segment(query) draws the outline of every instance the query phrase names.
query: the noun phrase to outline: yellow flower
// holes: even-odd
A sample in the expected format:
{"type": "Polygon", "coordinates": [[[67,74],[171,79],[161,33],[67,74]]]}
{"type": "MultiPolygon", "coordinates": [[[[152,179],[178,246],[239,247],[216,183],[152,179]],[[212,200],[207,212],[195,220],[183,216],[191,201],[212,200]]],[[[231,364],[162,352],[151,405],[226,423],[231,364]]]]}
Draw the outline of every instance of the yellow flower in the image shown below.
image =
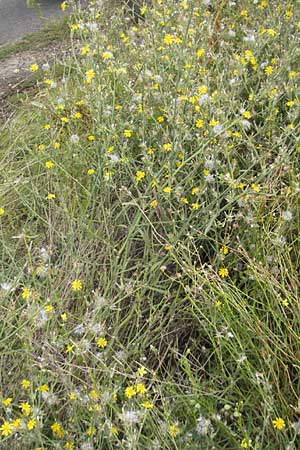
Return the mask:
{"type": "Polygon", "coordinates": [[[62,117],[61,120],[62,123],[68,123],[69,121],[70,120],[66,117],[62,117]]]}
{"type": "Polygon", "coordinates": [[[146,409],[153,409],[154,407],[153,403],[151,403],[150,401],[146,401],[144,402],[140,405],[146,409]]]}
{"type": "Polygon", "coordinates": [[[113,54],[111,52],[107,51],[102,53],[102,57],[104,60],[108,60],[113,58],[113,54]]]}
{"type": "Polygon", "coordinates": [[[169,434],[174,438],[176,437],[180,430],[179,430],[178,426],[177,426],[174,424],[173,424],[169,426],[169,434]]]}
{"type": "Polygon", "coordinates": [[[73,450],[75,449],[75,445],[73,441],[68,441],[66,442],[64,448],[65,446],[66,450],[73,450]]]}
{"type": "Polygon", "coordinates": [[[252,190],[255,192],[259,192],[260,190],[260,186],[257,184],[253,183],[251,186],[252,190]]]}
{"type": "Polygon", "coordinates": [[[223,267],[219,269],[218,274],[223,278],[228,277],[229,273],[227,268],[223,267]]]}
{"type": "Polygon", "coordinates": [[[50,169],[54,167],[54,165],[53,161],[50,160],[45,163],[45,167],[48,169],[50,169]]]}
{"type": "Polygon", "coordinates": [[[56,198],[56,195],[53,193],[48,193],[46,197],[47,200],[51,200],[56,198]]]}
{"type": "Polygon", "coordinates": [[[164,122],[165,118],[163,116],[159,116],[158,118],[157,116],[157,121],[160,123],[164,122]]]}
{"type": "Polygon", "coordinates": [[[7,421],[6,421],[1,425],[0,429],[2,436],[6,437],[12,434],[13,432],[13,428],[12,424],[7,421]]]}
{"type": "Polygon", "coordinates": [[[66,1],[63,1],[60,6],[61,6],[61,10],[64,11],[67,9],[68,5],[66,1]]]}
{"type": "Polygon", "coordinates": [[[214,127],[214,126],[218,125],[219,122],[217,120],[213,119],[211,121],[210,119],[209,125],[210,127],[214,127]]]}
{"type": "Polygon", "coordinates": [[[172,144],[168,143],[166,143],[163,145],[163,149],[167,152],[170,152],[172,149],[172,144]]]}
{"type": "Polygon", "coordinates": [[[155,207],[159,204],[158,203],[156,199],[155,199],[150,202],[150,206],[154,208],[155,207]]]}
{"type": "Polygon", "coordinates": [[[96,428],[91,426],[87,429],[87,430],[86,432],[88,436],[93,436],[96,432],[96,428]]]}
{"type": "Polygon", "coordinates": [[[29,416],[31,412],[31,407],[29,403],[27,402],[24,402],[20,403],[19,407],[24,415],[27,416],[29,416]]]}
{"type": "Polygon", "coordinates": [[[81,119],[82,118],[82,114],[78,111],[76,112],[75,112],[73,117],[76,119],[81,119]]]}
{"type": "Polygon", "coordinates": [[[165,45],[166,44],[167,45],[171,45],[174,41],[174,37],[170,34],[166,34],[163,41],[165,45]]]}
{"type": "Polygon", "coordinates": [[[89,141],[91,142],[95,140],[95,139],[94,135],[89,135],[88,138],[89,141]]]}
{"type": "Polygon", "coordinates": [[[31,430],[35,427],[36,423],[36,419],[32,419],[28,421],[27,424],[27,429],[30,431],[31,430]]]}
{"type": "Polygon", "coordinates": [[[130,399],[132,397],[136,395],[137,393],[136,389],[132,386],[130,386],[125,389],[125,396],[130,399]]]}
{"type": "Polygon", "coordinates": [[[147,389],[144,384],[140,383],[139,382],[136,386],[136,392],[142,395],[144,395],[147,391],[147,389]]]}
{"type": "Polygon", "coordinates": [[[39,68],[38,64],[34,63],[35,64],[31,64],[30,69],[30,71],[34,72],[38,70],[39,68]]]}
{"type": "Polygon", "coordinates": [[[245,111],[244,113],[243,111],[243,115],[246,119],[250,119],[252,116],[250,112],[249,111],[245,111]]]}
{"type": "Polygon", "coordinates": [[[49,390],[49,388],[47,384],[42,384],[44,385],[40,386],[39,390],[41,391],[39,392],[48,392],[49,390]]]}
{"type": "Polygon", "coordinates": [[[19,418],[18,418],[13,421],[11,423],[14,429],[15,430],[19,429],[21,427],[22,423],[21,419],[19,418]]]}
{"type": "Polygon", "coordinates": [[[62,321],[65,321],[63,322],[67,321],[67,314],[66,313],[62,313],[60,317],[61,317],[62,321]]]}
{"type": "Polygon", "coordinates": [[[204,125],[204,121],[202,119],[198,119],[196,122],[196,127],[198,128],[202,128],[204,125]]]}
{"type": "Polygon", "coordinates": [[[82,284],[81,280],[77,279],[75,280],[71,283],[72,291],[77,292],[77,291],[81,291],[82,289],[82,284]]]}
{"type": "Polygon", "coordinates": [[[58,422],[54,422],[51,426],[51,427],[53,434],[57,435],[59,437],[63,437],[65,433],[64,432],[63,428],[62,427],[58,422]]]}
{"type": "Polygon", "coordinates": [[[60,147],[60,143],[58,142],[54,142],[53,146],[55,149],[59,149],[60,147]]]}
{"type": "Polygon", "coordinates": [[[137,181],[138,182],[142,180],[145,176],[145,172],[141,171],[137,171],[135,176],[137,181]]]}
{"type": "Polygon", "coordinates": [[[5,212],[4,208],[0,207],[0,216],[4,214],[5,212]]]}
{"type": "Polygon", "coordinates": [[[23,290],[21,296],[24,299],[29,299],[31,296],[31,291],[27,288],[23,288],[23,290]]]}
{"type": "Polygon", "coordinates": [[[264,71],[265,71],[266,75],[271,75],[273,72],[273,67],[271,66],[267,66],[264,71]]]}
{"type": "Polygon", "coordinates": [[[205,51],[203,48],[199,48],[196,53],[196,55],[198,59],[202,57],[204,55],[205,51]]]}
{"type": "Polygon", "coordinates": [[[163,192],[167,193],[171,193],[172,189],[172,187],[168,186],[166,186],[163,190],[163,192]]]}
{"type": "Polygon", "coordinates": [[[95,72],[92,68],[91,70],[89,70],[85,72],[86,78],[86,82],[89,83],[90,83],[95,76],[95,72]]]}
{"type": "Polygon", "coordinates": [[[124,136],[128,138],[132,136],[132,130],[126,129],[124,131],[124,136]]]}
{"type": "Polygon", "coordinates": [[[97,391],[96,390],[92,390],[89,395],[90,395],[90,396],[93,400],[97,400],[99,399],[99,395],[97,391]]]}
{"type": "Polygon", "coordinates": [[[244,438],[241,442],[241,448],[246,449],[250,448],[252,441],[251,439],[246,439],[244,438]]]}
{"type": "Polygon", "coordinates": [[[74,345],[69,344],[66,346],[65,353],[69,353],[73,351],[74,347],[74,345]]]}
{"type": "Polygon", "coordinates": [[[2,404],[7,407],[10,406],[11,402],[12,402],[13,398],[8,397],[8,398],[2,400],[2,404]]]}
{"type": "Polygon", "coordinates": [[[276,419],[272,421],[274,428],[278,430],[283,430],[285,427],[286,426],[285,423],[284,419],[283,419],[280,417],[276,417],[276,419]]]}
{"type": "Polygon", "coordinates": [[[104,349],[107,345],[108,344],[106,338],[102,337],[100,337],[97,341],[97,345],[99,348],[104,349]]]}
{"type": "Polygon", "coordinates": [[[85,55],[90,51],[90,46],[87,44],[82,47],[80,53],[82,53],[80,54],[84,56],[85,55]]]}
{"type": "Polygon", "coordinates": [[[91,169],[88,169],[87,174],[91,176],[92,175],[96,172],[95,171],[93,168],[89,168],[91,169]]]}
{"type": "Polygon", "coordinates": [[[222,246],[219,251],[221,254],[226,255],[229,253],[229,249],[226,245],[222,245],[222,246]]]}
{"type": "Polygon", "coordinates": [[[29,388],[31,383],[30,382],[29,380],[25,379],[23,379],[21,383],[21,384],[24,389],[28,389],[29,388]]]}
{"type": "Polygon", "coordinates": [[[199,203],[196,202],[191,204],[192,209],[197,210],[198,210],[200,206],[199,203]]]}

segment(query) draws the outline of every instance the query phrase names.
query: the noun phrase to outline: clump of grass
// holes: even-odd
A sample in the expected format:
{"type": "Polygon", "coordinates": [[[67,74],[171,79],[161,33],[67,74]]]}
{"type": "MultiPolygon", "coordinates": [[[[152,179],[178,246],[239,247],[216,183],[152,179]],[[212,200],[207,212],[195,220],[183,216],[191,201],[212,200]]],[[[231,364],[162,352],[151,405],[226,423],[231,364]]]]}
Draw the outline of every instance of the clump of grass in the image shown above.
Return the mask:
{"type": "Polygon", "coordinates": [[[297,137],[299,110],[296,36],[300,21],[295,7],[277,2],[222,3],[222,10],[194,1],[177,3],[159,0],[141,9],[146,21],[137,26],[124,19],[124,11],[110,11],[107,4],[80,11],[71,26],[72,37],[83,41],[63,63],[63,77],[55,79],[47,71],[36,98],[2,129],[1,261],[3,278],[1,286],[1,327],[2,441],[15,448],[121,449],[295,449],[299,447],[299,191],[299,144],[297,137]]]}

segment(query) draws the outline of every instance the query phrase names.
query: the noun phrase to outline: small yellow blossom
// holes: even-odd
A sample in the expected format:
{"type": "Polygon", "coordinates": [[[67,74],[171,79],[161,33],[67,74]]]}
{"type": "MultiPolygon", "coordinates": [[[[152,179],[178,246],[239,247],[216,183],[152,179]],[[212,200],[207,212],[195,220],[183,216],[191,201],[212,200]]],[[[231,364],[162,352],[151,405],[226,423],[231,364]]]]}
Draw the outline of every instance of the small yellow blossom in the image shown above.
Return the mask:
{"type": "Polygon", "coordinates": [[[101,337],[97,340],[97,346],[102,349],[104,349],[107,345],[108,343],[106,339],[107,338],[101,337]]]}
{"type": "Polygon", "coordinates": [[[41,385],[39,389],[41,393],[42,392],[48,392],[49,390],[49,388],[47,384],[42,384],[44,385],[41,385]]]}
{"type": "Polygon", "coordinates": [[[146,401],[142,403],[141,406],[146,409],[153,409],[154,407],[153,403],[150,402],[150,401],[146,401]]]}
{"type": "Polygon", "coordinates": [[[67,450],[75,450],[75,445],[73,441],[67,441],[65,444],[64,448],[67,450]]]}
{"type": "Polygon", "coordinates": [[[135,177],[137,182],[141,181],[145,176],[145,172],[141,171],[137,171],[135,177]]]}
{"type": "Polygon", "coordinates": [[[32,418],[34,419],[30,419],[27,423],[27,429],[30,431],[35,427],[36,423],[36,419],[32,418]]]}
{"type": "Polygon", "coordinates": [[[78,111],[76,112],[75,112],[73,117],[76,119],[81,119],[82,118],[82,114],[78,111]]]}
{"type": "Polygon", "coordinates": [[[267,66],[264,71],[266,75],[270,75],[272,74],[274,69],[273,68],[272,66],[267,66]]]}
{"type": "Polygon", "coordinates": [[[163,192],[168,193],[168,194],[172,192],[173,189],[171,188],[173,187],[167,186],[163,189],[163,192]]]}
{"type": "Polygon", "coordinates": [[[27,288],[23,288],[21,296],[24,299],[28,299],[30,298],[32,294],[30,290],[27,288]]]}
{"type": "Polygon", "coordinates": [[[51,200],[56,198],[56,195],[53,193],[48,193],[46,197],[47,200],[51,200]]]}
{"type": "Polygon", "coordinates": [[[241,442],[240,447],[241,445],[241,448],[245,449],[249,449],[251,446],[252,441],[253,440],[249,439],[244,438],[241,442]]]}
{"type": "Polygon", "coordinates": [[[174,439],[177,436],[180,430],[178,426],[174,424],[173,424],[169,426],[169,433],[174,439]]]}
{"type": "Polygon", "coordinates": [[[226,245],[222,245],[219,251],[221,254],[226,255],[229,253],[229,249],[226,245]]]}
{"type": "Polygon", "coordinates": [[[65,11],[67,9],[68,5],[69,4],[65,1],[63,1],[60,6],[62,11],[65,11]]]}
{"type": "Polygon", "coordinates": [[[125,396],[130,399],[132,397],[136,395],[137,393],[136,389],[132,386],[130,386],[125,389],[125,396]]]}
{"type": "Polygon", "coordinates": [[[155,199],[150,202],[150,206],[153,208],[157,206],[158,204],[157,200],[155,199]]]}
{"type": "Polygon", "coordinates": [[[34,72],[38,70],[39,68],[38,64],[34,63],[32,65],[31,63],[30,70],[30,71],[34,72]]]}
{"type": "Polygon", "coordinates": [[[49,160],[50,161],[46,161],[45,166],[47,169],[50,169],[54,167],[54,165],[53,161],[49,160]]]}
{"type": "Polygon", "coordinates": [[[29,380],[25,379],[23,379],[21,383],[21,384],[24,389],[28,389],[29,388],[31,384],[29,380]]]}
{"type": "Polygon", "coordinates": [[[24,402],[20,403],[19,407],[24,415],[27,416],[29,416],[31,412],[31,407],[29,403],[27,402],[24,402]]]}
{"type": "Polygon", "coordinates": [[[203,48],[199,48],[196,53],[196,57],[199,59],[200,58],[205,54],[205,50],[203,48]]]}
{"type": "Polygon", "coordinates": [[[87,44],[82,47],[80,52],[82,56],[83,54],[83,56],[86,55],[88,52],[89,54],[90,48],[91,47],[87,44]]]}
{"type": "Polygon", "coordinates": [[[255,192],[259,192],[260,190],[260,186],[258,184],[254,183],[251,185],[251,189],[255,192]]]}
{"type": "Polygon", "coordinates": [[[0,207],[0,216],[4,214],[5,212],[4,208],[0,207]]]}
{"type": "Polygon", "coordinates": [[[64,431],[62,427],[58,422],[54,422],[51,426],[51,429],[53,433],[54,434],[61,438],[64,437],[64,431]]]}
{"type": "Polygon", "coordinates": [[[284,419],[280,417],[276,417],[276,419],[272,421],[274,428],[278,430],[282,430],[286,427],[284,419]]]}
{"type": "Polygon", "coordinates": [[[250,112],[249,111],[245,111],[244,113],[243,111],[243,115],[246,119],[250,119],[252,116],[250,112]]]}
{"type": "Polygon", "coordinates": [[[166,143],[163,145],[163,149],[167,152],[170,152],[172,149],[172,144],[170,143],[166,143]]]}
{"type": "Polygon", "coordinates": [[[223,278],[228,277],[229,273],[227,268],[223,267],[219,269],[218,274],[223,278]]]}
{"type": "Polygon", "coordinates": [[[13,427],[11,423],[7,421],[6,421],[1,425],[0,429],[2,436],[6,437],[12,434],[13,432],[13,427]]]}
{"type": "Polygon", "coordinates": [[[96,428],[91,426],[87,429],[87,430],[86,432],[88,436],[93,436],[96,432],[96,428]]]}
{"type": "Polygon", "coordinates": [[[89,135],[88,138],[89,141],[91,142],[95,140],[95,136],[93,135],[89,135]]]}
{"type": "Polygon", "coordinates": [[[81,280],[77,279],[75,280],[71,283],[71,285],[72,291],[77,292],[77,291],[81,291],[82,289],[82,284],[81,280]]]}
{"type": "Polygon", "coordinates": [[[2,400],[2,404],[7,407],[10,406],[11,402],[12,402],[13,398],[9,397],[7,398],[2,400]]]}
{"type": "Polygon", "coordinates": [[[139,382],[136,386],[136,392],[139,394],[144,395],[147,391],[147,389],[144,384],[140,383],[139,382]]]}
{"type": "Polygon", "coordinates": [[[196,122],[196,127],[200,129],[201,128],[204,126],[204,121],[202,119],[198,119],[196,122]]]}
{"type": "Polygon", "coordinates": [[[125,129],[123,133],[124,135],[124,137],[130,138],[132,135],[132,130],[126,129],[125,129]]]}

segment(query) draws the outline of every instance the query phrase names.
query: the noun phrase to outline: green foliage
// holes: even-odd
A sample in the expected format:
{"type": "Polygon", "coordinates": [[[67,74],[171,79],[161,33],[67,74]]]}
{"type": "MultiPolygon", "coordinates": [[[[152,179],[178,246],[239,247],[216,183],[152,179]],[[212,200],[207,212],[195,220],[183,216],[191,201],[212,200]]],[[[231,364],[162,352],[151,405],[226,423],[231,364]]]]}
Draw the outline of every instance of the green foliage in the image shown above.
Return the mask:
{"type": "Polygon", "coordinates": [[[1,260],[1,349],[2,417],[1,428],[3,443],[17,448],[116,449],[229,449],[248,448],[266,450],[299,448],[299,209],[299,99],[296,94],[300,76],[297,68],[299,17],[296,7],[278,2],[223,2],[213,7],[194,1],[178,3],[166,0],[141,9],[146,21],[136,25],[124,19],[125,10],[110,10],[110,4],[75,11],[71,22],[71,55],[47,68],[37,96],[4,126],[1,136],[3,182],[0,200],[1,260]],[[63,68],[63,75],[55,79],[56,65],[63,68]]]}

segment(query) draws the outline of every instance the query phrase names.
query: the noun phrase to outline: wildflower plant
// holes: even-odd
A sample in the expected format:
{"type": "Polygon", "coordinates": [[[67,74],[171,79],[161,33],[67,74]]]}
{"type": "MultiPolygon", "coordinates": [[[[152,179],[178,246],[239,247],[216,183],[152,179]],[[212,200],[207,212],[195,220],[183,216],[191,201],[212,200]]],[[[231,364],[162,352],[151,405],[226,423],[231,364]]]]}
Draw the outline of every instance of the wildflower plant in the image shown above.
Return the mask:
{"type": "Polygon", "coordinates": [[[264,450],[299,448],[299,230],[299,69],[297,62],[299,27],[299,2],[259,1],[226,2],[153,0],[142,5],[141,12],[146,20],[134,24],[126,8],[112,7],[111,2],[93,2],[85,9],[63,1],[60,9],[74,10],[70,16],[71,53],[62,60],[53,62],[47,70],[31,65],[40,76],[36,95],[28,100],[3,127],[0,140],[3,181],[0,193],[1,267],[0,273],[1,353],[0,435],[2,448],[116,449],[183,449],[210,448],[254,448],[264,450]]]}

